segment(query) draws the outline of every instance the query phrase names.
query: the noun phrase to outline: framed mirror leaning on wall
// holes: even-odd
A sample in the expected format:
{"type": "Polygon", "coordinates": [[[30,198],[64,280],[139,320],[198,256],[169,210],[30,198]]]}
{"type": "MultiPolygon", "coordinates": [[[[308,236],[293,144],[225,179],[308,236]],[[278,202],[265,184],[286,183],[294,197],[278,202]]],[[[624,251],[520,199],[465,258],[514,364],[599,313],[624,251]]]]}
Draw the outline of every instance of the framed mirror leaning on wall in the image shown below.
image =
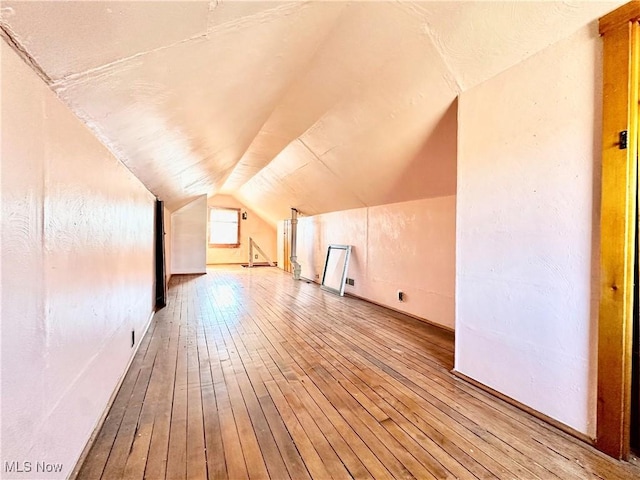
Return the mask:
{"type": "Polygon", "coordinates": [[[321,287],[325,290],[344,296],[344,292],[347,278],[349,260],[352,246],[348,245],[329,245],[324,268],[321,287]]]}

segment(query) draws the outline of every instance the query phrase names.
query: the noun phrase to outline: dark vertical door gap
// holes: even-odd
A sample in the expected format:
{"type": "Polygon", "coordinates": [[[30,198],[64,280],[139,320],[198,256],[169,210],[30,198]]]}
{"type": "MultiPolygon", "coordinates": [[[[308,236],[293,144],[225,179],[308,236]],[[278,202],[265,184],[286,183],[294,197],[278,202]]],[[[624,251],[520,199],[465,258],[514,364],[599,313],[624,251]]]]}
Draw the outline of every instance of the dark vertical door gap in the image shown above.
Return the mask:
{"type": "Polygon", "coordinates": [[[165,246],[164,217],[163,213],[164,209],[162,201],[156,199],[155,218],[155,246],[154,250],[155,254],[155,306],[156,310],[163,308],[166,304],[166,287],[165,264],[165,246]]]}
{"type": "MultiPolygon", "coordinates": [[[[639,228],[636,228],[635,242],[634,281],[633,320],[632,368],[631,416],[630,417],[630,445],[635,454],[640,454],[640,306],[639,302],[640,298],[640,275],[639,270],[640,266],[638,257],[640,256],[638,232],[639,228]]],[[[638,189],[636,189],[636,214],[638,217],[638,189]]]]}

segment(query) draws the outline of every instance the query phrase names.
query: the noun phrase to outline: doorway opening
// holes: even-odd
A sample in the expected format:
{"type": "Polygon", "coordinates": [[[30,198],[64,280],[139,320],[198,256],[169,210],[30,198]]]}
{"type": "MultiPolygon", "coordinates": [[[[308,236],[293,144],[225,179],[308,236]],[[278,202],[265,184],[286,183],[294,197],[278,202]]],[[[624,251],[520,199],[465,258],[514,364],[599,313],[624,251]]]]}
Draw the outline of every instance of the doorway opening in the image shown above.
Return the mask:
{"type": "MultiPolygon", "coordinates": [[[[640,253],[639,234],[640,226],[640,217],[639,215],[637,224],[639,228],[636,228],[634,252],[636,252],[634,266],[634,290],[633,313],[633,337],[631,369],[632,375],[630,424],[630,446],[631,450],[636,456],[640,455],[640,270],[639,272],[640,265],[639,261],[640,253]]],[[[638,212],[638,192],[636,188],[636,212],[638,212]]]]}
{"type": "Polygon", "coordinates": [[[155,290],[155,309],[158,310],[166,306],[166,286],[165,263],[165,247],[164,214],[164,207],[162,201],[156,199],[155,210],[154,240],[155,290]]]}

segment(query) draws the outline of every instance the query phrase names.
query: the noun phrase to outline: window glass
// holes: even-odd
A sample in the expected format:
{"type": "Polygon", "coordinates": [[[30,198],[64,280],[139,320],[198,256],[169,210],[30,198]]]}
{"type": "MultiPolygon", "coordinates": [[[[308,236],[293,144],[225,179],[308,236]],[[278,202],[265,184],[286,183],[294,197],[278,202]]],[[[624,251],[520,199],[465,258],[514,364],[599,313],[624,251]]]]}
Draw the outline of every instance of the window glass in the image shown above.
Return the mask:
{"type": "Polygon", "coordinates": [[[209,244],[223,246],[239,246],[239,218],[240,210],[234,209],[212,207],[209,211],[209,244]]]}

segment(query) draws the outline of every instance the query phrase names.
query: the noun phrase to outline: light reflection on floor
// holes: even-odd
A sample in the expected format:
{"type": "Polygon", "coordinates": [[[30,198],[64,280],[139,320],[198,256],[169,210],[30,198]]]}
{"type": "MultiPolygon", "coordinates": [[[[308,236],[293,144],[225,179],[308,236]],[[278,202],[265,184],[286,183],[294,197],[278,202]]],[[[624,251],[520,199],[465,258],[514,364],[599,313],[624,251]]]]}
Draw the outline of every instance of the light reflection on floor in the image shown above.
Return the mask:
{"type": "Polygon", "coordinates": [[[214,303],[218,309],[231,309],[239,306],[239,297],[238,293],[236,289],[229,285],[214,285],[212,293],[214,303]]]}

